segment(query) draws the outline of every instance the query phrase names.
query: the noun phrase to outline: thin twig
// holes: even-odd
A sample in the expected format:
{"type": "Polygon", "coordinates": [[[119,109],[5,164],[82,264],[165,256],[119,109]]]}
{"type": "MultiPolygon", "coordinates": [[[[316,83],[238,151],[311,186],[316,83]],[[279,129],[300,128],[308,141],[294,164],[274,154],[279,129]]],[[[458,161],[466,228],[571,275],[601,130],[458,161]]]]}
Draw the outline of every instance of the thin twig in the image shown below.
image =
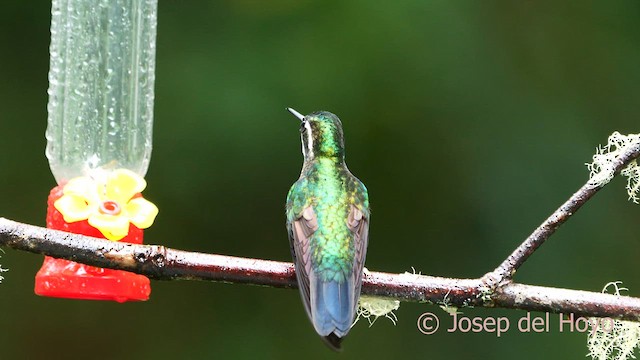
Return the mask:
{"type": "MultiPolygon", "coordinates": [[[[283,288],[296,288],[295,270],[291,263],[181,251],[155,245],[139,245],[115,242],[19,223],[0,217],[0,244],[15,249],[62,258],[99,267],[131,271],[158,280],[202,280],[259,285],[283,288]]],[[[573,313],[578,316],[608,317],[640,321],[640,299],[599,293],[510,283],[492,292],[481,279],[458,279],[427,276],[407,273],[397,274],[366,272],[362,290],[363,294],[417,302],[443,303],[446,296],[447,304],[458,307],[473,306],[508,308],[559,313],[573,313]]]]}
{"type": "MultiPolygon", "coordinates": [[[[514,274],[527,259],[564,223],[575,213],[603,187],[601,186],[594,186],[588,181],[537,228],[529,236],[525,241],[521,244],[494,270],[483,277],[484,284],[493,289],[502,286],[511,281],[514,274]]],[[[617,158],[613,167],[616,175],[631,162],[640,155],[640,144],[629,148],[617,158]]]]}

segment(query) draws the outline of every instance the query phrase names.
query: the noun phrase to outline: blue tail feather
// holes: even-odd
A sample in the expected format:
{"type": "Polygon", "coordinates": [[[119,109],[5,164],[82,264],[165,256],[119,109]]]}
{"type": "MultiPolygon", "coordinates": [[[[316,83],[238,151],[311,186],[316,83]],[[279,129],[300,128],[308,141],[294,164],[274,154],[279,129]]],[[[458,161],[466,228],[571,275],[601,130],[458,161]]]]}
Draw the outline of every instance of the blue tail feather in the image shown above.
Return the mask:
{"type": "Polygon", "coordinates": [[[326,336],[332,333],[339,337],[345,336],[349,331],[353,321],[355,308],[354,285],[352,279],[348,278],[342,281],[322,281],[311,275],[310,279],[311,311],[313,324],[317,332],[322,336],[326,336]]]}

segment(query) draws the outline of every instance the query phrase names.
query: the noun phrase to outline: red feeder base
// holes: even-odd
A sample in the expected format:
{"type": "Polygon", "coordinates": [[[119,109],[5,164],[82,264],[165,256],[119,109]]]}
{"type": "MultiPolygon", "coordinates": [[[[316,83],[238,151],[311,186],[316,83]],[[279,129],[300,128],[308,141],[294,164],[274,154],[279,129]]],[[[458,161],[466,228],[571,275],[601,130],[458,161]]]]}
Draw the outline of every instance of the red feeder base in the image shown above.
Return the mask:
{"type": "Polygon", "coordinates": [[[148,300],[150,292],[150,280],[144,276],[124,271],[98,268],[66,260],[49,257],[45,257],[44,263],[36,276],[35,293],[42,296],[77,299],[94,300],[110,300],[119,302],[148,300]]]}
{"type": "MultiPolygon", "coordinates": [[[[36,275],[35,288],[35,293],[42,296],[91,300],[110,300],[119,302],[148,300],[151,291],[149,279],[144,276],[124,271],[98,268],[62,259],[58,259],[46,256],[43,265],[36,275]]],[[[89,225],[86,220],[72,223],[66,223],[62,215],[52,204],[62,196],[62,185],[52,189],[48,199],[47,227],[53,229],[95,237],[105,238],[98,230],[89,225]]],[[[120,241],[142,244],[143,231],[130,224],[129,234],[120,241]]]]}

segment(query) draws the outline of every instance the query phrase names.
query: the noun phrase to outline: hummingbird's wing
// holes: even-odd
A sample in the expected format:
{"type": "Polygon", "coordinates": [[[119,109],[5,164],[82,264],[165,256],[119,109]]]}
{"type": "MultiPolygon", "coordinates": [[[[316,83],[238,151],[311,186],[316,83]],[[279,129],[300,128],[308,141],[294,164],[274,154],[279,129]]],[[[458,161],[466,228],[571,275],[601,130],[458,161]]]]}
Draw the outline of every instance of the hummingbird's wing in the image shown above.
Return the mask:
{"type": "Polygon", "coordinates": [[[312,318],[310,307],[309,275],[311,272],[311,266],[309,240],[318,228],[317,218],[315,212],[311,206],[307,206],[303,211],[300,217],[293,221],[289,228],[289,234],[292,256],[294,260],[296,271],[296,275],[300,289],[305,309],[309,318],[312,318]]]}
{"type": "Polygon", "coordinates": [[[354,291],[354,302],[355,304],[354,313],[357,311],[358,301],[360,295],[363,276],[363,272],[366,255],[366,251],[368,243],[369,221],[369,214],[365,214],[362,210],[353,205],[352,204],[350,213],[348,217],[347,223],[354,236],[354,247],[355,251],[353,272],[355,284],[354,291]]]}

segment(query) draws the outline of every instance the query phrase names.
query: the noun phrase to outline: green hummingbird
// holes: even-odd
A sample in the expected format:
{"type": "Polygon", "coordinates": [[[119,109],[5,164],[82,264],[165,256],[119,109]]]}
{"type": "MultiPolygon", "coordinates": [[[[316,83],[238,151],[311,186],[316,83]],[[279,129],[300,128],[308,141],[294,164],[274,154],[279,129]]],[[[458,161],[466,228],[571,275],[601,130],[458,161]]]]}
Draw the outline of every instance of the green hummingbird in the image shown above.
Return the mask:
{"type": "Polygon", "coordinates": [[[346,166],[342,125],[338,117],[330,112],[320,111],[304,116],[290,108],[286,109],[302,121],[300,129],[304,162],[300,176],[288,192],[286,207],[287,226],[298,283],[305,309],[317,333],[323,337],[328,345],[335,350],[339,350],[342,339],[349,332],[356,314],[361,287],[368,240],[368,232],[370,215],[367,189],[362,182],[353,175],[346,166]]]}

